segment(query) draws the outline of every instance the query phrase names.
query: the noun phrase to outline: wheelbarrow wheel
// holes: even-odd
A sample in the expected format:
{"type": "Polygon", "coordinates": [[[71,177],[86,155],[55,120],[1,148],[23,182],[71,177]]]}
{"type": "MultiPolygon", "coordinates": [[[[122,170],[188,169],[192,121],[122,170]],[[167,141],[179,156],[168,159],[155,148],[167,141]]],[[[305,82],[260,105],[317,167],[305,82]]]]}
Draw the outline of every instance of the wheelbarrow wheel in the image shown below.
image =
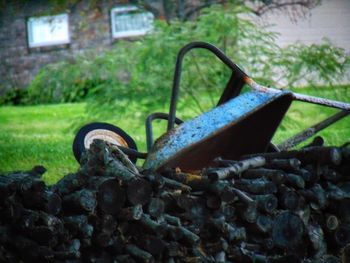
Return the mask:
{"type": "MultiPolygon", "coordinates": [[[[137,147],[135,141],[124,131],[118,127],[108,123],[94,122],[95,123],[90,123],[80,128],[74,139],[73,144],[73,152],[76,159],[80,164],[82,153],[89,148],[94,139],[101,139],[110,143],[132,149],[137,151],[137,147]]],[[[136,163],[137,157],[135,156],[129,156],[129,159],[134,163],[136,163]]]]}

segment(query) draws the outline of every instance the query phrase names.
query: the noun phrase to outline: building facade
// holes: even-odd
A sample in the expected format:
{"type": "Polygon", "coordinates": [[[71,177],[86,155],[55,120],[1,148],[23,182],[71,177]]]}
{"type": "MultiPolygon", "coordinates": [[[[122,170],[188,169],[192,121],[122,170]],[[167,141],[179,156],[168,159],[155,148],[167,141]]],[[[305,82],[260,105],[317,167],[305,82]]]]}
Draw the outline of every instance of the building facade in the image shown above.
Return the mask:
{"type": "MultiPolygon", "coordinates": [[[[23,88],[31,81],[40,68],[47,64],[52,63],[75,56],[89,50],[97,52],[111,47],[114,42],[122,38],[131,38],[142,35],[151,29],[154,17],[152,13],[132,4],[132,1],[99,1],[91,8],[91,1],[77,1],[77,3],[62,10],[53,10],[47,1],[25,1],[26,4],[19,6],[12,4],[6,5],[0,13],[0,95],[11,88],[23,88]]],[[[153,1],[156,6],[158,1],[153,1]]]]}
{"type": "MultiPolygon", "coordinates": [[[[13,0],[4,6],[0,6],[0,96],[12,88],[25,88],[44,65],[73,57],[87,51],[96,52],[110,48],[114,42],[122,38],[132,38],[142,35],[152,28],[152,22],[154,18],[171,19],[172,14],[180,18],[184,15],[189,14],[199,6],[211,1],[195,0],[180,0],[176,1],[160,0],[154,0],[142,1],[147,4],[147,8],[136,6],[132,0],[107,0],[91,1],[87,0],[71,1],[73,4],[57,10],[49,5],[50,1],[42,0],[29,0],[21,1],[13,0]],[[91,3],[95,3],[92,7],[91,3]]],[[[298,41],[306,44],[319,43],[323,37],[328,37],[333,43],[350,52],[350,25],[349,21],[350,7],[350,0],[323,0],[320,5],[315,8],[304,18],[294,22],[284,14],[266,13],[260,20],[264,23],[274,24],[271,30],[281,33],[277,42],[282,46],[298,41]]]]}
{"type": "Polygon", "coordinates": [[[283,13],[267,12],[264,16],[260,18],[261,22],[272,25],[271,30],[278,33],[277,43],[283,47],[298,41],[307,45],[314,44],[322,44],[323,38],[327,38],[335,45],[344,49],[348,52],[350,52],[350,0],[322,0],[320,4],[306,13],[304,17],[298,17],[295,21],[283,13]]]}

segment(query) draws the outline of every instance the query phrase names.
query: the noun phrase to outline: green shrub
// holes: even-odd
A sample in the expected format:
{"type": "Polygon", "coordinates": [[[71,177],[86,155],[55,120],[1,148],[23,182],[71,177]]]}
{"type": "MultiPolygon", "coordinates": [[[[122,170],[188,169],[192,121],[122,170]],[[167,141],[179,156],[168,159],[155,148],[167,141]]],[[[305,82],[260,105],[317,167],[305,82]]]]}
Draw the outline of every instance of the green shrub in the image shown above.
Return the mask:
{"type": "Polygon", "coordinates": [[[0,105],[17,105],[26,104],[28,100],[28,94],[27,90],[22,89],[18,88],[15,88],[8,90],[4,95],[0,96],[0,105]]]}
{"type": "Polygon", "coordinates": [[[82,101],[88,94],[90,89],[105,82],[105,80],[93,75],[94,69],[94,64],[85,64],[89,60],[81,57],[76,60],[70,60],[48,65],[41,69],[34,79],[30,84],[28,88],[29,101],[32,103],[52,103],[77,102],[82,101]]]}

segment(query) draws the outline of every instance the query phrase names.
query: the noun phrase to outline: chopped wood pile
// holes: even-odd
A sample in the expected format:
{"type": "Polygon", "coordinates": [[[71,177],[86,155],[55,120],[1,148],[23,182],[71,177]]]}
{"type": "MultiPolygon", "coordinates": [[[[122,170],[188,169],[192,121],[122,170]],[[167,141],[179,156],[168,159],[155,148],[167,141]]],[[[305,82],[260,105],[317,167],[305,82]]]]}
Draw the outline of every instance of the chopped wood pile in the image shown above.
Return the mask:
{"type": "Polygon", "coordinates": [[[251,155],[236,161],[217,158],[215,167],[209,167],[196,174],[185,173],[177,169],[167,169],[160,173],[139,169],[115,146],[96,140],[86,154],[78,172],[67,175],[55,185],[48,188],[40,178],[46,169],[39,166],[28,172],[16,172],[0,177],[0,262],[243,262],[301,262],[305,263],[328,262],[350,262],[350,148],[346,146],[340,148],[313,146],[299,150],[251,155]]]}

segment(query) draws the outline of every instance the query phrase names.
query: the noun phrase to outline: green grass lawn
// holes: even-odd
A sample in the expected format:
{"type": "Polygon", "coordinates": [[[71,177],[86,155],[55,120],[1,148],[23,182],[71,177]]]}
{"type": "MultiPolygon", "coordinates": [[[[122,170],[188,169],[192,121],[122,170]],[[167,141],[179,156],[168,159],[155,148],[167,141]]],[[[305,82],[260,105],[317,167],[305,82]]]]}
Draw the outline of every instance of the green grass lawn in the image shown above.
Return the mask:
{"type": "MultiPolygon", "coordinates": [[[[43,105],[35,106],[8,106],[0,107],[0,172],[31,169],[35,165],[40,164],[45,166],[48,170],[44,177],[47,183],[53,183],[69,172],[74,172],[78,167],[71,150],[72,141],[74,137],[73,124],[86,117],[84,111],[85,103],[75,104],[43,105]]],[[[321,120],[336,111],[324,107],[295,102],[292,106],[277,132],[273,141],[278,143],[299,131],[321,120]]],[[[327,145],[339,145],[350,140],[350,117],[347,117],[320,133],[326,140],[327,145]]],[[[124,118],[120,116],[112,121],[126,131],[136,140],[140,150],[145,151],[145,143],[144,120],[140,118],[124,118]]],[[[339,88],[335,91],[328,88],[316,89],[301,89],[299,92],[350,102],[350,88],[339,88]]],[[[156,134],[160,135],[165,127],[159,124],[156,128],[156,134]]]]}
{"type": "Polygon", "coordinates": [[[61,104],[59,105],[52,105],[5,107],[0,108],[0,121],[1,125],[0,136],[0,171],[32,169],[33,165],[40,164],[44,165],[48,170],[45,179],[50,183],[54,182],[67,173],[76,170],[78,166],[71,152],[71,145],[73,138],[73,133],[70,129],[71,124],[77,116],[82,116],[84,111],[84,104],[61,104]]]}

